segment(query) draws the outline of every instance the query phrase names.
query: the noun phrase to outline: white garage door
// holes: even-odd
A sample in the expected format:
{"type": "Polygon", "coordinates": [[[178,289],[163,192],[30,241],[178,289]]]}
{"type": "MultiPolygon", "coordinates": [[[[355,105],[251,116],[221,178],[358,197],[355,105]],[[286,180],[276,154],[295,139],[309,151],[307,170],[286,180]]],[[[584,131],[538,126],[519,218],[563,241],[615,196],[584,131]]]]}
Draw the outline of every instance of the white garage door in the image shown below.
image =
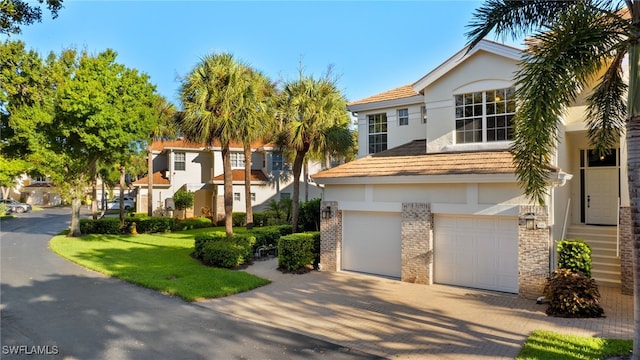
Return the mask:
{"type": "Polygon", "coordinates": [[[518,230],[517,219],[507,217],[483,216],[436,215],[434,225],[434,269],[435,281],[440,283],[516,293],[518,292],[518,230]]]}
{"type": "Polygon", "coordinates": [[[344,211],[343,216],[343,230],[342,269],[392,277],[401,277],[401,218],[399,213],[344,211]]]}

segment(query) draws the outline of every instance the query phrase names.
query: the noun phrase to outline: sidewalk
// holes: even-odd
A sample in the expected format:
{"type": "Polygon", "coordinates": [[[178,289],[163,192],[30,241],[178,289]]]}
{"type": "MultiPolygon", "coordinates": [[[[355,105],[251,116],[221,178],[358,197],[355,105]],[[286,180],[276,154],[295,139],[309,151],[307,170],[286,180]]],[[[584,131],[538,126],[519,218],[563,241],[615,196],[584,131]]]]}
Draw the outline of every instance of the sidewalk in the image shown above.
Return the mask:
{"type": "Polygon", "coordinates": [[[440,285],[425,286],[347,272],[311,272],[303,275],[283,274],[276,270],[277,259],[258,261],[245,271],[273,280],[271,284],[251,291],[228,297],[201,301],[200,305],[244,319],[293,331],[379,356],[397,359],[514,359],[529,333],[538,328],[571,334],[630,339],[633,333],[633,296],[620,295],[619,289],[600,288],[606,318],[590,319],[572,319],[548,317],[544,312],[546,306],[509,294],[440,285]]]}

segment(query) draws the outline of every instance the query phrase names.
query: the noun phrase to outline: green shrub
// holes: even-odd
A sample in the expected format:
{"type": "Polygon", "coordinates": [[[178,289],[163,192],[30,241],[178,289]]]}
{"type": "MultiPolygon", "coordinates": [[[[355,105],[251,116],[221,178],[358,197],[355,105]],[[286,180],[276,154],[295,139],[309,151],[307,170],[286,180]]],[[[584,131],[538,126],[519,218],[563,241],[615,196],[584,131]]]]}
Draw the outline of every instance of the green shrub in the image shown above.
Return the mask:
{"type": "Polygon", "coordinates": [[[316,236],[319,237],[318,233],[312,232],[314,233],[297,233],[280,237],[278,244],[278,264],[280,269],[287,271],[296,271],[302,269],[315,262],[314,245],[314,240],[316,236]]]}
{"type": "Polygon", "coordinates": [[[174,226],[172,230],[175,231],[181,231],[185,230],[212,227],[213,225],[210,219],[206,218],[191,218],[189,219],[176,220],[174,226]]]}
{"type": "Polygon", "coordinates": [[[591,250],[590,245],[585,242],[581,239],[577,239],[573,240],[565,240],[558,242],[557,249],[558,255],[558,268],[564,269],[568,269],[574,272],[582,272],[587,278],[591,277],[592,262],[591,261],[591,250]]]}
{"type": "Polygon", "coordinates": [[[233,227],[238,227],[245,226],[246,224],[246,214],[243,212],[233,212],[232,215],[232,223],[233,227]]]}
{"type": "Polygon", "coordinates": [[[119,218],[103,218],[98,220],[90,219],[80,219],[80,229],[81,233],[86,234],[121,234],[120,223],[119,218]]]}
{"type": "Polygon", "coordinates": [[[168,217],[161,217],[155,216],[153,217],[147,217],[139,218],[135,217],[131,218],[127,218],[127,223],[136,222],[137,233],[155,233],[170,232],[175,226],[175,219],[168,217]]]}
{"type": "Polygon", "coordinates": [[[227,240],[226,233],[218,231],[216,232],[210,232],[201,234],[197,234],[194,238],[194,256],[199,259],[202,259],[205,244],[212,242],[225,241],[227,240]]]}
{"type": "Polygon", "coordinates": [[[212,242],[207,242],[204,246],[202,252],[202,262],[207,265],[224,268],[231,268],[236,267],[244,263],[245,261],[244,255],[246,251],[243,247],[231,241],[214,241],[212,242]]]}
{"type": "Polygon", "coordinates": [[[319,231],[320,221],[320,207],[321,199],[317,198],[300,204],[299,217],[298,223],[299,227],[305,231],[319,231]]]}
{"type": "Polygon", "coordinates": [[[269,212],[254,212],[253,214],[253,218],[254,226],[259,227],[267,226],[269,217],[272,216],[269,212]]]}
{"type": "Polygon", "coordinates": [[[600,294],[595,280],[591,279],[580,272],[574,272],[568,269],[557,269],[548,280],[544,290],[544,295],[549,301],[549,306],[546,312],[549,315],[559,317],[577,317],[581,318],[588,317],[598,317],[603,316],[604,311],[599,304],[600,294]]]}
{"type": "Polygon", "coordinates": [[[7,204],[3,203],[0,203],[0,216],[7,214],[8,210],[9,209],[7,204]]]}
{"type": "Polygon", "coordinates": [[[261,227],[253,228],[249,233],[256,237],[256,241],[255,246],[276,245],[278,240],[281,235],[280,229],[276,227],[272,226],[267,226],[265,227],[261,227]]]}
{"type": "Polygon", "coordinates": [[[187,209],[193,206],[195,196],[193,192],[183,189],[179,189],[179,190],[175,192],[173,196],[174,203],[175,209],[181,211],[187,209]]]}

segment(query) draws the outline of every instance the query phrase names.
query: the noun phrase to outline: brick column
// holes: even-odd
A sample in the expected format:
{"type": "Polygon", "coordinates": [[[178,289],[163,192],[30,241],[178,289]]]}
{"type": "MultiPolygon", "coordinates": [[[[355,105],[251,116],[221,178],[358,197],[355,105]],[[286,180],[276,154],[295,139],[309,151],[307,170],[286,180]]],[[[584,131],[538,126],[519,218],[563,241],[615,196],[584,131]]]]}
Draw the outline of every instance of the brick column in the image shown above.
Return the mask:
{"type": "Polygon", "coordinates": [[[334,201],[324,201],[321,203],[320,238],[320,258],[321,270],[326,271],[337,271],[341,270],[341,257],[342,235],[342,212],[338,207],[338,202],[334,201]],[[327,219],[323,213],[329,206],[330,210],[330,215],[327,219]]]}
{"type": "Polygon", "coordinates": [[[631,220],[631,211],[630,207],[620,207],[620,223],[619,227],[620,245],[621,277],[621,290],[622,294],[633,295],[633,244],[631,220]]]}
{"type": "Polygon", "coordinates": [[[432,237],[433,219],[430,209],[430,204],[422,203],[403,203],[401,217],[401,280],[407,282],[423,284],[432,284],[433,280],[433,241],[432,237]]]}
{"type": "Polygon", "coordinates": [[[546,281],[549,275],[550,248],[549,222],[548,210],[546,207],[534,206],[520,206],[518,245],[518,292],[521,297],[528,298],[536,298],[542,295],[546,281]],[[530,215],[535,215],[535,229],[527,229],[526,218],[530,215]],[[539,228],[537,226],[545,224],[539,228]]]}

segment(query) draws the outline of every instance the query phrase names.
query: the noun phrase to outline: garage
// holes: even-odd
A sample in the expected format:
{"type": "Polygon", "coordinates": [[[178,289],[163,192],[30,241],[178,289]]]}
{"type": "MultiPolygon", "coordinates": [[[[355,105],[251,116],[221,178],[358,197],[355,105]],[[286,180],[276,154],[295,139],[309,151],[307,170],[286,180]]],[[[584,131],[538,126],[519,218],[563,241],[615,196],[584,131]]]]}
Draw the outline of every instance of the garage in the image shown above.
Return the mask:
{"type": "Polygon", "coordinates": [[[518,222],[514,217],[482,216],[436,215],[434,219],[434,271],[435,281],[439,283],[514,293],[518,293],[518,222]]]}
{"type": "Polygon", "coordinates": [[[343,219],[342,270],[354,271],[397,278],[401,277],[401,218],[400,213],[384,212],[374,212],[344,211],[343,219]]]}

